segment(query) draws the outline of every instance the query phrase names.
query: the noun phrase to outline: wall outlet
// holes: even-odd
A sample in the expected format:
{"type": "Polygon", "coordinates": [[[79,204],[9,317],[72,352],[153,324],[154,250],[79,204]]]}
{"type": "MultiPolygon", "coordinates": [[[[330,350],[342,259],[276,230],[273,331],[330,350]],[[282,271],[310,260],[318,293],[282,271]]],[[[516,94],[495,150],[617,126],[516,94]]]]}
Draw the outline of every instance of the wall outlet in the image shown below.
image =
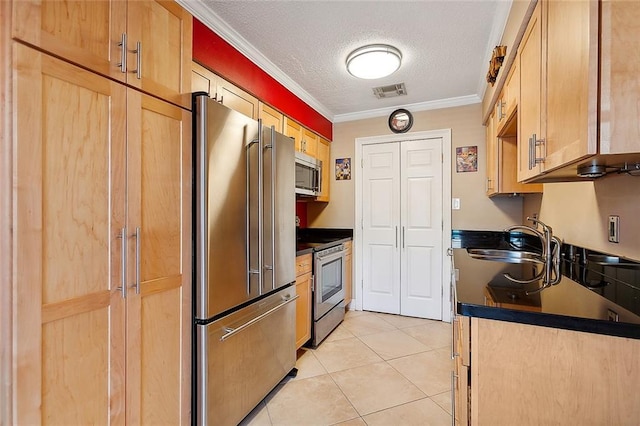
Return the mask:
{"type": "Polygon", "coordinates": [[[619,243],[619,216],[611,215],[608,222],[608,238],[609,242],[619,243]]]}
{"type": "Polygon", "coordinates": [[[452,209],[455,210],[460,210],[460,199],[458,198],[452,198],[452,209]]]}

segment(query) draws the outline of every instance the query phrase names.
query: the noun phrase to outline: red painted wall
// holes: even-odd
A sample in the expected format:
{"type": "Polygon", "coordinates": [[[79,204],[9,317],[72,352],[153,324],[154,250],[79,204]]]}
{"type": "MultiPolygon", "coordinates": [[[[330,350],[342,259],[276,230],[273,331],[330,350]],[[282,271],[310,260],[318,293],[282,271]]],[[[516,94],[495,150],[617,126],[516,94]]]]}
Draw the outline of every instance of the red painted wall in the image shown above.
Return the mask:
{"type": "Polygon", "coordinates": [[[329,140],[332,141],[332,123],[297,97],[202,23],[194,18],[193,23],[193,59],[268,104],[329,140]]]}

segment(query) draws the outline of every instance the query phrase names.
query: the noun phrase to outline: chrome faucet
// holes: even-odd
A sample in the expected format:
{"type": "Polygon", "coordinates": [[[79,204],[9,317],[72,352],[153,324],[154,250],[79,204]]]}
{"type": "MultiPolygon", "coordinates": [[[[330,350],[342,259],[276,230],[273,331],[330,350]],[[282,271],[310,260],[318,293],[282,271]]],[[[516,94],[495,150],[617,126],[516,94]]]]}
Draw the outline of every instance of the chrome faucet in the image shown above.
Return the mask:
{"type": "Polygon", "coordinates": [[[527,220],[533,222],[536,227],[531,227],[524,225],[517,225],[509,227],[504,231],[509,232],[517,230],[523,231],[527,231],[535,235],[541,240],[542,250],[541,256],[544,260],[544,270],[539,274],[530,280],[518,280],[508,274],[503,274],[506,278],[512,281],[523,284],[534,282],[542,278],[543,282],[542,286],[535,290],[526,292],[527,295],[537,293],[548,287],[556,284],[561,280],[560,265],[560,251],[561,241],[557,237],[553,236],[552,228],[536,218],[527,217],[527,220]],[[542,228],[542,232],[536,229],[538,225],[542,228]]]}

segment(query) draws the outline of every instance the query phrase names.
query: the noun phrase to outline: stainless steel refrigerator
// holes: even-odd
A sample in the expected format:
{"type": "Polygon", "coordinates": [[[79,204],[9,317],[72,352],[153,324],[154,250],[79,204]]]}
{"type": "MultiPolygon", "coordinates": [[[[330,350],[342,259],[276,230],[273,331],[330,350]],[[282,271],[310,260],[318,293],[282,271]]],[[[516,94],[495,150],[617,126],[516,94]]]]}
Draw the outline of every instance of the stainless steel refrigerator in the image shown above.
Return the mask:
{"type": "Polygon", "coordinates": [[[253,409],[294,367],[296,359],[295,342],[295,249],[295,165],[293,140],[261,124],[210,99],[204,94],[195,93],[194,100],[195,169],[194,174],[195,243],[194,417],[198,425],[235,425],[253,409]]]}

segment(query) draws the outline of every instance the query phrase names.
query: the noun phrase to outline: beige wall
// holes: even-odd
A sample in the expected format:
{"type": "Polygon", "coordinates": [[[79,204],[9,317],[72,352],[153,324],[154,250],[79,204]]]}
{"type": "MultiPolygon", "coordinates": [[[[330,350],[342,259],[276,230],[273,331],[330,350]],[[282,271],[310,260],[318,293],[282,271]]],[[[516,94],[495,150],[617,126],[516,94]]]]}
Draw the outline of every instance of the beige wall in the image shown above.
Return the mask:
{"type": "Polygon", "coordinates": [[[640,177],[633,177],[625,175],[612,175],[590,182],[554,183],[544,185],[544,195],[536,199],[528,199],[524,206],[524,214],[530,214],[536,211],[540,211],[540,219],[552,227],[555,234],[566,242],[599,251],[640,260],[640,177]],[[618,215],[620,219],[620,243],[609,243],[607,237],[608,215],[618,215]]]}
{"type": "MultiPolygon", "coordinates": [[[[481,123],[481,103],[472,105],[420,112],[414,112],[414,124],[411,131],[425,131],[451,128],[452,132],[452,197],[461,199],[461,209],[452,213],[452,229],[502,229],[509,225],[522,223],[522,198],[508,198],[490,199],[485,196],[486,159],[485,150],[485,128],[481,123]],[[478,172],[455,173],[455,147],[478,145],[478,172]]],[[[352,180],[342,181],[331,180],[331,202],[327,204],[309,203],[308,210],[308,227],[321,227],[354,228],[355,202],[355,179],[359,171],[359,165],[353,164],[352,171],[352,180]]],[[[336,158],[355,158],[355,138],[384,135],[393,135],[387,125],[387,117],[374,118],[334,124],[334,139],[331,145],[331,164],[335,163],[336,158]]]]}

